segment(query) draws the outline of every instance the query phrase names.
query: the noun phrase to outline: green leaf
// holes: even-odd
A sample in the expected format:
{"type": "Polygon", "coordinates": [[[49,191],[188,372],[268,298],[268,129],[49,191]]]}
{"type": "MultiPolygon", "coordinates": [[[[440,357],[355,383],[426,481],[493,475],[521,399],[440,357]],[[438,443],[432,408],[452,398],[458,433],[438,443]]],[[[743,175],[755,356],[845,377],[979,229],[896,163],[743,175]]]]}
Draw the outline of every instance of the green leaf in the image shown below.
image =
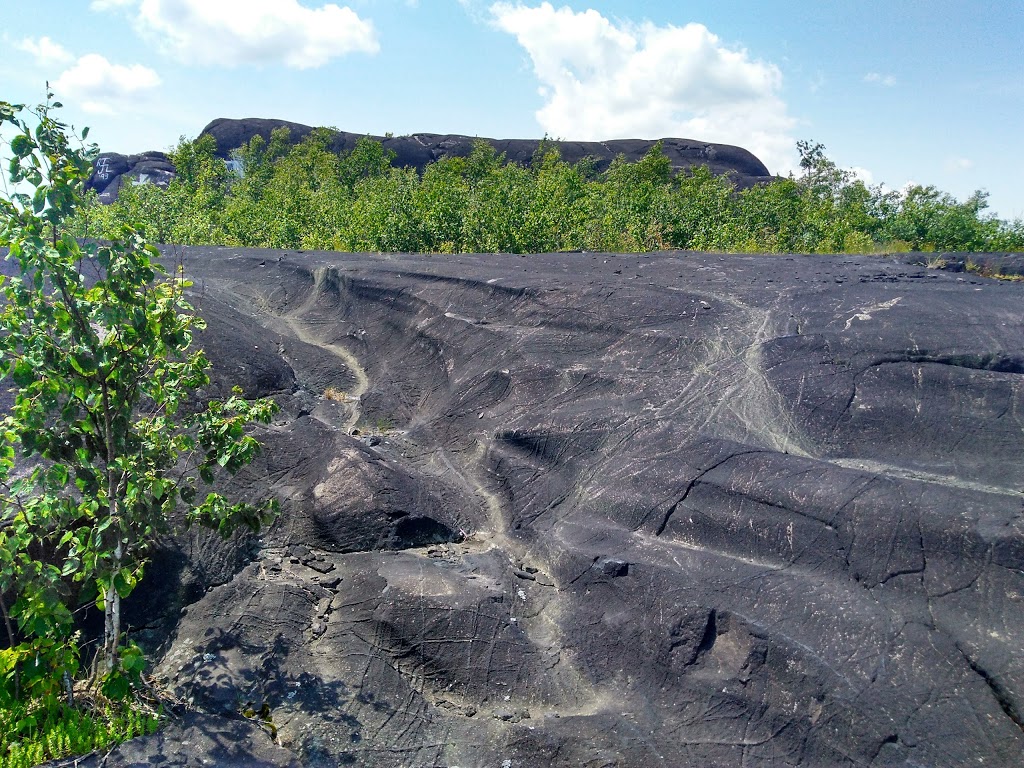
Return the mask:
{"type": "Polygon", "coordinates": [[[113,586],[120,597],[125,598],[129,596],[136,585],[136,580],[134,575],[130,569],[126,568],[122,568],[119,572],[114,575],[113,582],[113,586]]]}
{"type": "Polygon", "coordinates": [[[97,372],[96,360],[93,353],[83,347],[77,347],[68,357],[70,363],[76,372],[84,376],[89,376],[97,372]]]}
{"type": "Polygon", "coordinates": [[[130,645],[122,650],[120,660],[121,668],[132,677],[136,677],[146,666],[146,661],[141,649],[135,645],[130,645]]]}
{"type": "Polygon", "coordinates": [[[69,473],[67,466],[60,464],[55,464],[49,469],[50,481],[53,485],[62,486],[68,485],[69,473]]]}
{"type": "Polygon", "coordinates": [[[118,701],[125,699],[129,693],[131,689],[129,681],[122,675],[115,671],[106,677],[101,687],[103,694],[109,698],[118,701]]]}
{"type": "Polygon", "coordinates": [[[20,359],[15,364],[11,372],[11,377],[16,385],[23,387],[28,386],[35,378],[35,369],[24,359],[20,359]]]}
{"type": "Polygon", "coordinates": [[[30,154],[34,150],[35,146],[30,137],[20,134],[11,139],[10,148],[16,158],[23,158],[30,154]]]}

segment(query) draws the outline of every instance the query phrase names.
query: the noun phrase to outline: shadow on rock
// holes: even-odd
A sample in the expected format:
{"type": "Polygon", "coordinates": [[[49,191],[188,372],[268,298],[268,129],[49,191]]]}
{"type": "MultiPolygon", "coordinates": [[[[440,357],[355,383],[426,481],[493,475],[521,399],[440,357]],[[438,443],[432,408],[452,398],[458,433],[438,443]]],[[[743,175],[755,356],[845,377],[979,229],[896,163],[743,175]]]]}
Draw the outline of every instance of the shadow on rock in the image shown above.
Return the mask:
{"type": "Polygon", "coordinates": [[[51,768],[69,768],[74,765],[78,768],[142,768],[150,766],[165,768],[197,768],[215,765],[221,768],[303,768],[294,754],[275,743],[267,728],[239,717],[231,718],[218,715],[195,712],[190,712],[157,733],[134,739],[119,746],[104,756],[94,756],[70,763],[64,761],[50,764],[51,768]]]}

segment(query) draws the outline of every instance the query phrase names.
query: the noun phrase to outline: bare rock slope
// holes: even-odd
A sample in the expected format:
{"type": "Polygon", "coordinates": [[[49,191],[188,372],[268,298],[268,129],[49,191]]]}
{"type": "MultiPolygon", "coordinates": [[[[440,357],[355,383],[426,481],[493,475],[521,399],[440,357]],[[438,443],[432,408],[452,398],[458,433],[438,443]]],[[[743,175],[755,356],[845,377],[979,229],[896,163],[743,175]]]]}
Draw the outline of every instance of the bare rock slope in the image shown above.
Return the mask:
{"type": "MultiPolygon", "coordinates": [[[[237,381],[252,395],[276,395],[284,408],[258,463],[237,479],[235,491],[278,496],[284,512],[261,540],[192,538],[162,552],[135,618],[165,650],[157,672],[205,714],[171,732],[194,732],[235,722],[240,735],[218,764],[333,766],[905,766],[1020,765],[1024,743],[1024,286],[867,257],[559,254],[527,256],[356,255],[191,248],[183,251],[208,328],[203,339],[224,386],[237,381]],[[265,713],[285,751],[241,731],[246,710],[265,713]]],[[[104,765],[201,764],[213,747],[185,747],[166,734],[133,743],[107,757],[104,765]]]]}

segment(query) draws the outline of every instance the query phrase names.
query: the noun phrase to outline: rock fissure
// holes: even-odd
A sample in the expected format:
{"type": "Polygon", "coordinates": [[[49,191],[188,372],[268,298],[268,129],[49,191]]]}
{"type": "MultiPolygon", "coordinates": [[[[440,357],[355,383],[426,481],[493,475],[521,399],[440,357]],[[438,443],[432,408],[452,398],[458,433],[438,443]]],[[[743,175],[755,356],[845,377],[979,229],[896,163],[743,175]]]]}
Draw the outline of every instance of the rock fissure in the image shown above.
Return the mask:
{"type": "Polygon", "coordinates": [[[960,354],[950,353],[931,353],[923,351],[906,352],[877,358],[870,363],[868,367],[905,363],[917,363],[941,365],[976,371],[985,371],[997,373],[1024,374],[1024,358],[1001,353],[992,353],[983,355],[964,353],[960,354]]]}
{"type": "Polygon", "coordinates": [[[977,662],[957,644],[957,649],[972,671],[981,678],[1007,717],[1019,728],[1024,732],[1024,720],[1018,705],[1013,699],[1010,693],[1000,681],[977,662]]]}

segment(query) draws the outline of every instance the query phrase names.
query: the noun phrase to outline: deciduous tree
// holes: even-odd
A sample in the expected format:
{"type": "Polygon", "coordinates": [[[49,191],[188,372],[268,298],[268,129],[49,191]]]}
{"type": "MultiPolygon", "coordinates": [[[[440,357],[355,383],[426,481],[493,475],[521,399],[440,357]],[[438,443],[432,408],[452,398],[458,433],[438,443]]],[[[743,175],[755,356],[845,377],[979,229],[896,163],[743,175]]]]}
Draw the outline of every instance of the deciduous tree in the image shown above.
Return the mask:
{"type": "Polygon", "coordinates": [[[156,250],[128,225],[109,244],[80,243],[66,230],[79,205],[98,148],[86,145],[51,113],[60,105],[49,101],[34,110],[0,101],[0,122],[15,134],[9,143],[9,175],[16,191],[0,199],[0,245],[8,248],[6,274],[0,283],[0,370],[15,386],[14,404],[0,422],[0,591],[14,602],[2,604],[9,647],[0,652],[0,696],[27,694],[46,697],[77,672],[78,656],[71,613],[80,597],[92,598],[105,614],[101,669],[107,694],[123,697],[143,662],[136,648],[122,649],[121,601],[131,593],[143,575],[147,547],[176,515],[228,535],[241,525],[256,529],[269,521],[273,506],[230,502],[217,492],[199,493],[222,470],[233,474],[253,458],[260,446],[247,427],[254,421],[268,421],[276,407],[270,400],[246,400],[239,391],[223,402],[194,403],[196,391],[209,383],[209,362],[201,350],[192,349],[193,333],[204,325],[185,298],[189,283],[180,270],[168,275],[156,250]]]}

